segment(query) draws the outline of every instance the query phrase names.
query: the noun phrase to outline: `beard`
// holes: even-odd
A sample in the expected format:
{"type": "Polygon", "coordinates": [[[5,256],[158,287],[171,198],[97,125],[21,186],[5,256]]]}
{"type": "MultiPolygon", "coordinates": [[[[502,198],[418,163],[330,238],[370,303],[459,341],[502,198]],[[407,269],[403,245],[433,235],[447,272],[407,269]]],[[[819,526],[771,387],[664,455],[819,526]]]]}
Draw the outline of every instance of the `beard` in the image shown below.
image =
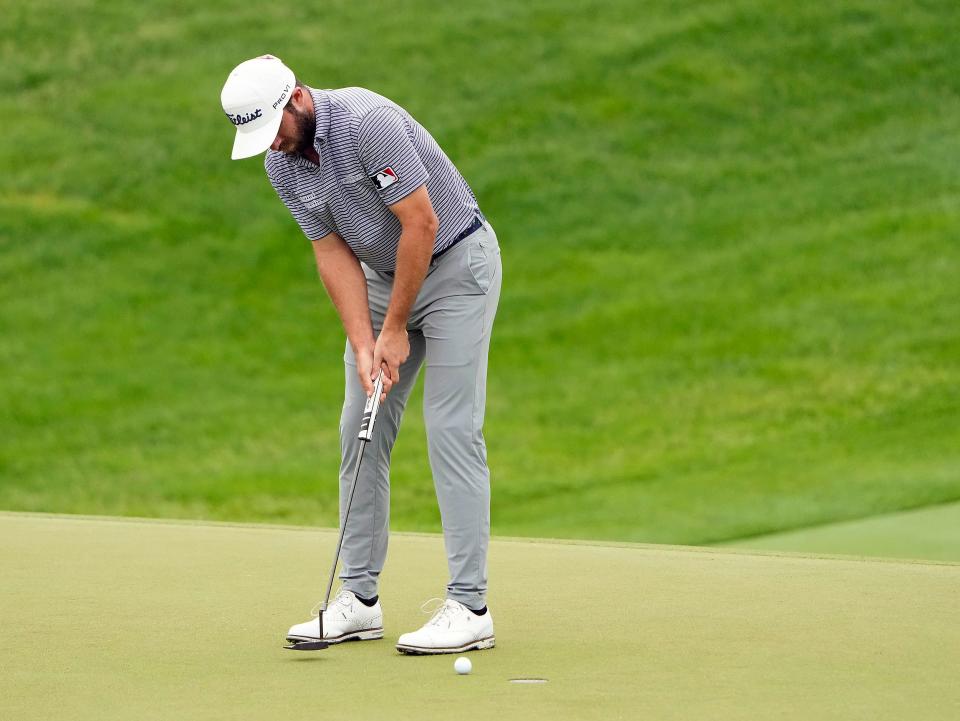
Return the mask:
{"type": "Polygon", "coordinates": [[[290,107],[287,111],[295,118],[295,137],[284,143],[279,147],[280,151],[290,155],[304,155],[313,148],[313,143],[315,135],[315,117],[309,112],[290,107]]]}

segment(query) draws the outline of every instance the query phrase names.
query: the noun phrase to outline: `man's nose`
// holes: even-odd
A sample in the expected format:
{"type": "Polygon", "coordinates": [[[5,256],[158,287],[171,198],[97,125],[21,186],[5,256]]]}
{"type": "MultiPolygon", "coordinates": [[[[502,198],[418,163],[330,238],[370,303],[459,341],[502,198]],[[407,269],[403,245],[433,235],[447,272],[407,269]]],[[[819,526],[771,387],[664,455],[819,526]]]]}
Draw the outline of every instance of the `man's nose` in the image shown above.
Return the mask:
{"type": "Polygon", "coordinates": [[[272,150],[277,151],[279,150],[280,143],[281,143],[280,135],[278,134],[274,140],[271,146],[270,146],[272,150]]]}

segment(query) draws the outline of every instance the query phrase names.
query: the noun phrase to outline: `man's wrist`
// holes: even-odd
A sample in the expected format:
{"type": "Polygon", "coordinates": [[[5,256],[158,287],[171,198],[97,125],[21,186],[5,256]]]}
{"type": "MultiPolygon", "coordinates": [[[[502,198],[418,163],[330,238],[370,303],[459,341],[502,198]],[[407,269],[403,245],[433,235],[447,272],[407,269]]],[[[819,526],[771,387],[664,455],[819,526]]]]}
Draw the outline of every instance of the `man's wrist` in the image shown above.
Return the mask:
{"type": "Polygon", "coordinates": [[[367,352],[372,353],[375,347],[375,341],[371,333],[371,335],[369,339],[359,342],[355,342],[351,339],[351,347],[355,355],[360,353],[367,352]]]}
{"type": "Polygon", "coordinates": [[[406,331],[406,321],[399,321],[389,316],[385,318],[382,331],[397,333],[406,331]]]}

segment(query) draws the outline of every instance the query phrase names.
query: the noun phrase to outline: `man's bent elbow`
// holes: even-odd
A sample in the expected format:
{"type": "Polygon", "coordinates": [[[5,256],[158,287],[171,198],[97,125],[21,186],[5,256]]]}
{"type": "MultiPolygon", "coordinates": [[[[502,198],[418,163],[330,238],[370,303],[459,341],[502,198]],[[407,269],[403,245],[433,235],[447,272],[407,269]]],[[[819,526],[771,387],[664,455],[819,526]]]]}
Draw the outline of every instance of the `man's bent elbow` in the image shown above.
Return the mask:
{"type": "Polygon", "coordinates": [[[434,214],[424,214],[414,219],[409,219],[407,223],[402,224],[403,232],[413,238],[421,239],[424,244],[432,245],[435,241],[439,226],[438,220],[434,214]]]}
{"type": "Polygon", "coordinates": [[[439,228],[439,221],[435,213],[431,212],[428,217],[426,221],[427,225],[426,229],[428,234],[431,238],[435,238],[439,228]]]}

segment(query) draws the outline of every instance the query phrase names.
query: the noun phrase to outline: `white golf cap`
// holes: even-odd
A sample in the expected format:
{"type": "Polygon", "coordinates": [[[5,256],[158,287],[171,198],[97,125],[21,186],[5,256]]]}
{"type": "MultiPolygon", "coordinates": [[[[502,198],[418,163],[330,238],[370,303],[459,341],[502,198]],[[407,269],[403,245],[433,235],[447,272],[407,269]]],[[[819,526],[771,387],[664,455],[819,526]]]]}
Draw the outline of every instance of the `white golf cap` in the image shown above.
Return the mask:
{"type": "Polygon", "coordinates": [[[266,151],[273,143],[282,120],[282,113],[295,87],[295,74],[278,58],[270,54],[242,62],[230,74],[221,92],[221,101],[224,112],[237,129],[231,157],[235,159],[250,157],[266,151]]]}

